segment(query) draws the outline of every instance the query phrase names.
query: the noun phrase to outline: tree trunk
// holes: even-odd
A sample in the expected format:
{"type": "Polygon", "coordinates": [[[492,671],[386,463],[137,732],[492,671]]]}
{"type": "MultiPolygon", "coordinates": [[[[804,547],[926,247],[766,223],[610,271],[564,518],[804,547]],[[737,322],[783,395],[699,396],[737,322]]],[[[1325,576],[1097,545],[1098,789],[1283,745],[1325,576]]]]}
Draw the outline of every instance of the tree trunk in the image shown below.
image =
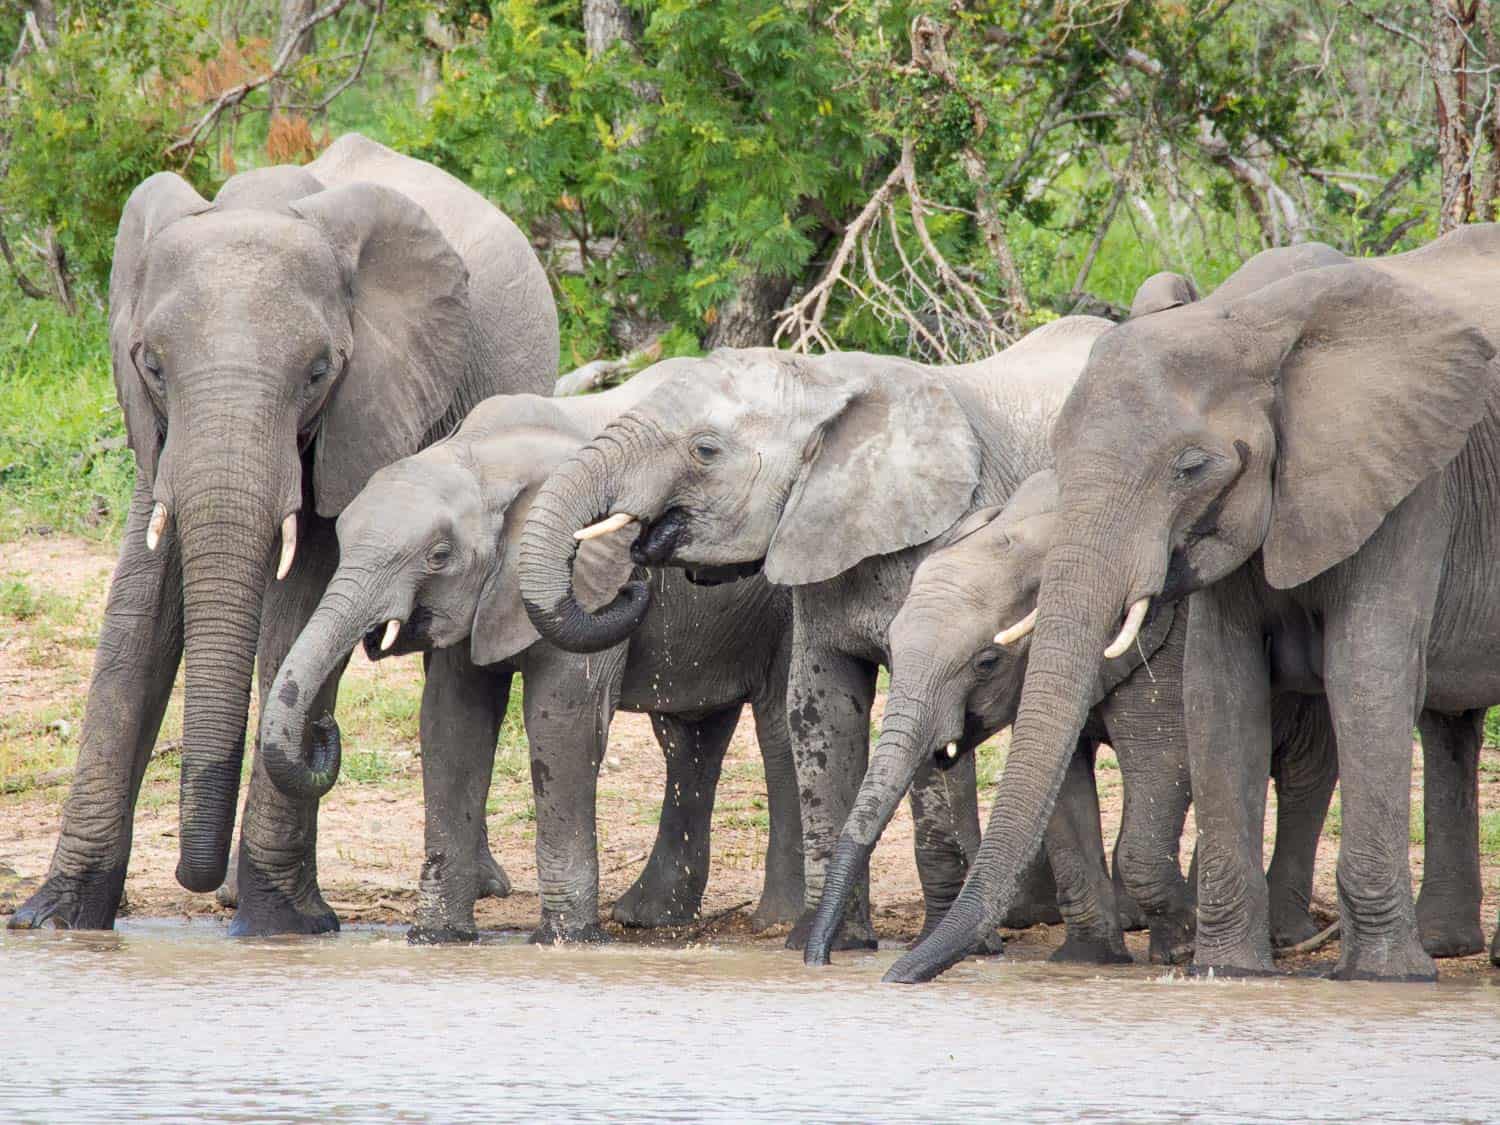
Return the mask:
{"type": "Polygon", "coordinates": [[[628,9],[620,0],[583,0],[583,19],[587,53],[592,58],[599,56],[620,39],[634,46],[637,36],[637,32],[628,9]]]}
{"type": "MultiPolygon", "coordinates": [[[[1496,89],[1487,101],[1489,117],[1484,129],[1490,149],[1487,173],[1480,188],[1477,210],[1478,221],[1486,222],[1500,220],[1500,109],[1494,102],[1500,91],[1496,89]]],[[[1488,71],[1487,79],[1493,89],[1500,85],[1500,5],[1492,2],[1484,6],[1484,19],[1482,33],[1485,50],[1485,66],[1488,71]]]]}
{"type": "MultiPolygon", "coordinates": [[[[297,27],[317,10],[319,0],[280,0],[280,16],[272,57],[279,57],[297,27]]],[[[283,77],[272,82],[270,87],[271,114],[274,118],[294,96],[294,84],[283,77]]],[[[300,35],[289,57],[286,72],[290,73],[314,47],[314,32],[310,30],[300,35]]]]}
{"type": "Polygon", "coordinates": [[[1445,233],[1473,219],[1475,206],[1472,143],[1473,110],[1469,96],[1468,54],[1469,36],[1474,27],[1482,0],[1436,0],[1432,0],[1433,19],[1428,61],[1433,75],[1440,175],[1440,233],[1445,233]]]}
{"type": "Polygon", "coordinates": [[[53,46],[57,41],[57,14],[54,0],[32,0],[31,9],[36,21],[37,26],[47,46],[53,46]]]}
{"type": "Polygon", "coordinates": [[[706,348],[771,346],[775,326],[775,314],[783,307],[792,289],[793,279],[751,275],[741,282],[738,293],[719,308],[705,339],[706,348]]]}

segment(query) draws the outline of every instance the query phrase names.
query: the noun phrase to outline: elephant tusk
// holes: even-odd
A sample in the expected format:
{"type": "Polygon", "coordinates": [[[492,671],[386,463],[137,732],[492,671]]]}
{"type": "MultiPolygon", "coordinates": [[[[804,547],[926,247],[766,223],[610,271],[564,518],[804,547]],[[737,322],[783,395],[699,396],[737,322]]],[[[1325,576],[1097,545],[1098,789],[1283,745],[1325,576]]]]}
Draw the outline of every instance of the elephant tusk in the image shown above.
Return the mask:
{"type": "Polygon", "coordinates": [[[635,517],[627,513],[619,512],[574,533],[575,540],[584,541],[599,537],[613,532],[622,528],[635,521],[635,517]]]}
{"type": "Polygon", "coordinates": [[[1150,604],[1150,596],[1139,599],[1130,606],[1121,630],[1111,645],[1104,650],[1105,659],[1112,659],[1124,654],[1135,641],[1150,604]]]}
{"type": "Polygon", "coordinates": [[[282,539],[280,557],[276,574],[277,581],[284,579],[290,571],[295,557],[297,540],[297,517],[295,512],[287,515],[282,524],[281,533],[282,539]]]}
{"type": "Polygon", "coordinates": [[[396,641],[401,625],[401,620],[392,618],[388,622],[380,646],[380,652],[388,651],[396,641]]]}
{"type": "Polygon", "coordinates": [[[1030,634],[1034,630],[1038,614],[1037,608],[1033,610],[1018,622],[996,634],[993,641],[998,644],[1008,646],[1015,643],[1030,634]]]}
{"type": "Polygon", "coordinates": [[[950,741],[946,746],[946,754],[949,759],[955,759],[958,755],[959,749],[956,742],[950,741]]]}
{"type": "Polygon", "coordinates": [[[145,540],[148,551],[155,551],[167,521],[168,515],[166,506],[161,502],[157,502],[154,507],[146,531],[145,540]]]}

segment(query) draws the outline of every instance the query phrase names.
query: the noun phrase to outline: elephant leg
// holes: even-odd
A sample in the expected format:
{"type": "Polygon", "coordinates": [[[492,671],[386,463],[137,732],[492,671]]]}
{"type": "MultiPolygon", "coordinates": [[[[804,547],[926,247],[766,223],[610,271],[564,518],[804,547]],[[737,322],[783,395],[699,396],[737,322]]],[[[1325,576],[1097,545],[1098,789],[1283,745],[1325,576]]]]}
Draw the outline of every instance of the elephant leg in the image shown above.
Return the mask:
{"type": "MultiPolygon", "coordinates": [[[[510,666],[478,667],[470,660],[466,644],[424,653],[425,683],[420,715],[423,788],[425,808],[424,858],[419,881],[419,898],[415,921],[407,936],[409,943],[422,944],[474,941],[477,937],[474,904],[497,869],[488,847],[485,810],[497,741],[508,703],[512,673],[510,666]]],[[[509,886],[502,869],[498,875],[509,886]]]]}
{"type": "Polygon", "coordinates": [[[1192,596],[1183,680],[1183,697],[1193,803],[1199,831],[1197,850],[1197,920],[1193,972],[1236,976],[1272,974],[1273,968],[1269,936],[1268,894],[1263,865],[1264,808],[1271,747],[1270,682],[1261,624],[1245,612],[1246,579],[1236,575],[1192,596]]]}
{"type": "Polygon", "coordinates": [[[649,928],[686,923],[698,916],[709,873],[712,812],[724,757],[739,720],[741,706],[737,705],[697,719],[652,713],[652,726],[666,759],[666,784],[656,838],[645,868],[612,910],[614,920],[631,927],[649,928]]]}
{"type": "Polygon", "coordinates": [[[1105,859],[1094,771],[1095,743],[1084,736],[1070,760],[1046,834],[1046,847],[1058,888],[1058,904],[1067,927],[1064,945],[1052,954],[1052,960],[1103,964],[1131,962],[1116,912],[1114,888],[1105,859]]]}
{"type": "Polygon", "coordinates": [[[596,816],[598,770],[606,749],[608,730],[618,696],[624,661],[624,646],[591,656],[565,652],[544,643],[531,646],[523,657],[523,714],[530,748],[532,781],[536,812],[536,854],[542,919],[530,939],[533,943],[600,942],[609,940],[599,923],[599,870],[596,816]]]}
{"type": "Polygon", "coordinates": [[[138,479],[110,589],[90,683],[75,772],[63,811],[61,832],[46,880],[9,919],[10,928],[112,929],[123,890],[130,855],[135,802],[170,695],[182,653],[183,635],[181,563],[175,536],[165,535],[156,552],[146,550],[144,538],[153,502],[149,486],[138,479]]]}
{"type": "Polygon", "coordinates": [[[1423,949],[1437,959],[1478,953],[1486,947],[1480,918],[1483,890],[1479,859],[1478,765],[1485,711],[1481,709],[1450,715],[1423,710],[1418,720],[1424,759],[1424,876],[1415,909],[1423,949]]]}
{"type": "MultiPolygon", "coordinates": [[[[960,892],[980,842],[975,755],[967,752],[946,769],[937,769],[929,757],[918,766],[909,797],[915,830],[914,843],[916,863],[924,901],[924,923],[913,947],[936,928],[960,892]]],[[[998,932],[991,931],[974,950],[980,954],[1002,954],[1004,944],[998,932]]]]}
{"type": "Polygon", "coordinates": [[[1282,697],[1275,702],[1274,742],[1272,776],[1277,795],[1275,847],[1267,875],[1272,946],[1292,946],[1313,937],[1320,929],[1309,913],[1318,843],[1337,778],[1337,755],[1325,699],[1319,697],[1282,697]]]}
{"type": "Polygon", "coordinates": [[[796,773],[786,714],[786,678],[776,675],[751,702],[765,775],[770,826],[765,858],[765,876],[761,899],[752,917],[752,929],[757,933],[776,925],[794,923],[803,908],[804,898],[802,827],[796,773]]]}
{"type": "MultiPolygon", "coordinates": [[[[237,910],[228,930],[232,937],[290,933],[310,934],[337,931],[339,918],[325,902],[318,886],[316,853],[318,804],[285,795],[272,783],[257,752],[245,805],[237,855],[237,910]]],[[[334,521],[313,517],[304,524],[296,565],[284,580],[268,582],[257,652],[260,711],[282,661],[313,613],[337,566],[338,550],[334,521]]],[[[339,682],[347,663],[347,656],[319,689],[309,713],[315,717],[335,710],[339,682]]],[[[303,754],[307,754],[315,731],[310,723],[304,734],[303,754]]]]}
{"type": "MultiPolygon", "coordinates": [[[[868,762],[871,712],[876,682],[876,666],[840,652],[803,642],[801,617],[794,622],[794,643],[787,697],[787,712],[796,768],[803,828],[805,893],[804,911],[786,941],[789,949],[804,948],[840,831],[854,801],[868,762]]],[[[878,947],[870,916],[869,877],[866,870],[853,890],[835,950],[872,949],[878,947]]]]}

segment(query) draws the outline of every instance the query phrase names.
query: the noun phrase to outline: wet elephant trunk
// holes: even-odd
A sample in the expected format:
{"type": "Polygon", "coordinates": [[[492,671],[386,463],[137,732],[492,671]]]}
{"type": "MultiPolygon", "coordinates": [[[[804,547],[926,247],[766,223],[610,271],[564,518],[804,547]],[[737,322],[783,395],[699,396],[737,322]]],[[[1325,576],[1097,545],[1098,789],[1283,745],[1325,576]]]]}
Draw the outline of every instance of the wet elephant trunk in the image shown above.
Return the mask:
{"type": "Polygon", "coordinates": [[[526,611],[542,636],[563,649],[576,652],[598,652],[618,644],[636,629],[650,605],[649,587],[645,582],[629,582],[607,606],[592,614],[580,605],[574,593],[572,569],[578,546],[574,533],[611,514],[616,493],[609,460],[597,443],[585,447],[553,474],[533,501],[519,548],[519,575],[526,611]]]}
{"type": "Polygon", "coordinates": [[[1121,536],[1092,533],[1057,545],[1047,554],[1025,684],[1006,764],[981,847],[963,889],[945,918],[929,937],[895,963],[884,979],[889,982],[912,983],[931,979],[965,957],[1000,918],[1016,896],[1026,865],[1038,849],[1088,711],[1103,651],[1118,625],[1127,590],[1117,560],[1102,554],[1101,544],[1129,541],[1121,536]]]}
{"type": "Polygon", "coordinates": [[[355,578],[342,569],[331,581],[319,605],[283,661],[267,699],[260,726],[259,751],[271,781],[282,792],[298,800],[315,801],[329,791],[337,780],[341,761],[341,741],[338,727],[330,715],[310,716],[309,711],[324,684],[359,641],[380,610],[368,579],[355,578]],[[303,738],[310,720],[315,728],[310,761],[302,757],[303,738]]]}
{"type": "Polygon", "coordinates": [[[173,518],[183,560],[185,687],[181,781],[181,834],[177,880],[191,891],[210,892],[224,881],[236,811],[252,676],[257,651],[268,562],[282,513],[246,481],[255,479],[242,466],[205,468],[189,456],[190,469],[175,489],[173,518]]]}
{"type": "Polygon", "coordinates": [[[909,790],[924,754],[931,750],[935,741],[934,716],[940,713],[930,702],[935,684],[925,675],[920,685],[893,675],[879,739],[854,804],[845,822],[825,876],[824,889],[804,950],[805,965],[827,965],[854,888],[861,883],[876,843],[891,820],[904,794],[909,790]]]}

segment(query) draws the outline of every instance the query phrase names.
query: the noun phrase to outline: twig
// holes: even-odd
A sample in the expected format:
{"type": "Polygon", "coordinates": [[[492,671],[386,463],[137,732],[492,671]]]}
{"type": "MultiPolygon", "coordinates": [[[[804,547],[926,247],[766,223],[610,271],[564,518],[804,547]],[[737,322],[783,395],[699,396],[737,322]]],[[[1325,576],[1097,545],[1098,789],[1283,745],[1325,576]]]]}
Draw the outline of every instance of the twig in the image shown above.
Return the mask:
{"type": "Polygon", "coordinates": [[[1273,957],[1282,958],[1301,955],[1317,951],[1341,936],[1341,920],[1335,920],[1332,924],[1317,934],[1299,943],[1274,949],[1273,957]]]}
{"type": "Polygon", "coordinates": [[[725,908],[703,917],[697,922],[687,936],[689,940],[693,940],[703,935],[718,922],[752,904],[754,900],[744,900],[729,907],[725,908]]]}
{"type": "Polygon", "coordinates": [[[13,277],[23,294],[30,298],[45,300],[51,299],[52,295],[30,280],[20,269],[10,245],[4,234],[3,229],[0,229],[0,257],[3,257],[13,277]]]}

